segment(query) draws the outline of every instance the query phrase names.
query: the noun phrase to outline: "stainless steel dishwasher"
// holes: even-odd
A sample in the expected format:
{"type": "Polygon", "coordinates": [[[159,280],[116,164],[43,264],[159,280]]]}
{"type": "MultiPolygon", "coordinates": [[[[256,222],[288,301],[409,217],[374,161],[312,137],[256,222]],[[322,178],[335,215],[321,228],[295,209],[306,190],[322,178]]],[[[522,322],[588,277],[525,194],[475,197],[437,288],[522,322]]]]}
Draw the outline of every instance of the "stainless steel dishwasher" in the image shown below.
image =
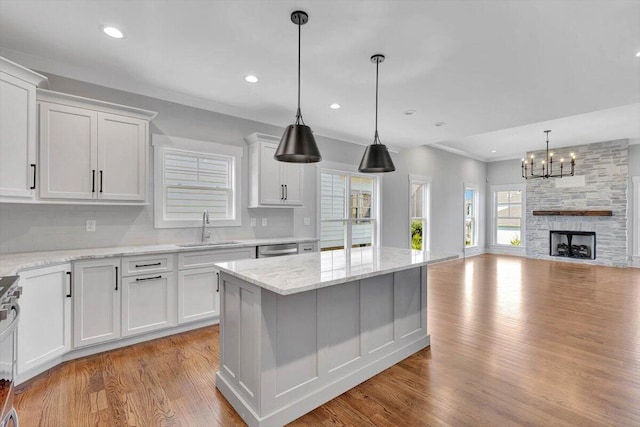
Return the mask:
{"type": "Polygon", "coordinates": [[[279,244],[259,246],[257,248],[257,258],[261,258],[270,257],[290,255],[298,253],[298,243],[289,243],[287,244],[279,244]]]}

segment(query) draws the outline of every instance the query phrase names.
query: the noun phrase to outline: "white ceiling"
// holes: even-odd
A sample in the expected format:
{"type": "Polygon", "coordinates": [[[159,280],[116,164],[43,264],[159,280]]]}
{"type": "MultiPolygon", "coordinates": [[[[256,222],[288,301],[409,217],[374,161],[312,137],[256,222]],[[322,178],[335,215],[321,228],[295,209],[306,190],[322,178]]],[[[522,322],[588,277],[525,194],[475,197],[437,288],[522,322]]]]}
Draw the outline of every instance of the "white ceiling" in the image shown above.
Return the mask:
{"type": "Polygon", "coordinates": [[[524,151],[544,148],[544,129],[552,129],[551,145],[556,147],[623,138],[640,138],[640,58],[635,56],[640,50],[640,0],[512,1],[321,1],[317,0],[151,1],[0,0],[0,53],[27,67],[285,127],[294,120],[296,99],[297,27],[290,22],[289,14],[298,8],[307,11],[311,19],[302,29],[302,113],[315,133],[362,144],[371,143],[374,129],[375,67],[368,58],[375,53],[384,53],[388,59],[380,66],[380,98],[379,131],[383,143],[399,148],[429,144],[484,160],[519,158],[524,151]],[[97,29],[101,24],[115,24],[126,33],[122,41],[108,38],[97,29]],[[251,85],[242,79],[248,74],[256,74],[261,82],[251,85]],[[332,111],[327,106],[335,101],[344,107],[332,111]],[[409,109],[418,111],[410,117],[402,113],[409,109]]]}

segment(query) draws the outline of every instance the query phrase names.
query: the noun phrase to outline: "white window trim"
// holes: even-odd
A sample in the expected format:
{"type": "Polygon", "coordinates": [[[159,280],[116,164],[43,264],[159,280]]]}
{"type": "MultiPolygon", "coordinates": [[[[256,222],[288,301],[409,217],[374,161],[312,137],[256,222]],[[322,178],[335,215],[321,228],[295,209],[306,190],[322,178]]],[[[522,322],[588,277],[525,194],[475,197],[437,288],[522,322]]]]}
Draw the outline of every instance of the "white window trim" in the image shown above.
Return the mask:
{"type": "MultiPolygon", "coordinates": [[[[317,201],[316,206],[316,237],[321,240],[321,227],[322,223],[321,212],[321,176],[322,172],[343,174],[367,177],[373,176],[377,178],[374,188],[375,198],[375,202],[372,209],[375,214],[373,246],[382,246],[382,235],[381,231],[382,217],[382,211],[381,207],[382,203],[382,190],[383,178],[381,174],[365,174],[358,172],[356,168],[352,165],[345,164],[334,162],[324,161],[322,164],[329,167],[318,167],[316,177],[316,197],[317,201]]],[[[351,244],[351,237],[347,230],[348,245],[351,244]]],[[[318,245],[320,250],[321,243],[319,240],[318,245]]]]}
{"type": "Polygon", "coordinates": [[[232,219],[211,219],[207,227],[241,226],[241,165],[244,151],[242,147],[198,140],[157,134],[153,134],[152,138],[154,165],[154,228],[190,228],[202,226],[202,220],[168,220],[163,217],[165,198],[163,181],[164,173],[164,164],[163,160],[165,148],[215,155],[220,155],[233,157],[232,183],[234,202],[232,219]]]}
{"type": "Polygon", "coordinates": [[[526,184],[507,184],[505,185],[494,185],[490,187],[491,201],[490,223],[489,227],[490,235],[490,246],[493,253],[511,253],[517,255],[525,255],[526,249],[526,184]],[[522,202],[521,213],[521,245],[516,247],[515,246],[498,244],[497,241],[497,225],[496,208],[497,204],[496,191],[521,191],[521,198],[522,202]]]}
{"type": "Polygon", "coordinates": [[[471,183],[464,183],[462,196],[463,204],[462,214],[463,236],[462,242],[465,253],[476,253],[479,249],[479,231],[481,215],[479,200],[480,200],[480,192],[479,185],[471,183]],[[466,246],[466,241],[464,232],[466,224],[466,215],[464,207],[465,201],[465,194],[467,189],[474,190],[475,195],[474,198],[474,216],[475,220],[474,237],[474,244],[470,246],[466,246]]]}
{"type": "Polygon", "coordinates": [[[633,188],[633,200],[634,204],[633,213],[633,248],[634,246],[633,256],[637,259],[634,261],[640,262],[640,253],[640,176],[632,176],[633,188]]]}
{"type": "Polygon", "coordinates": [[[429,176],[415,175],[411,174],[408,176],[409,182],[408,189],[409,197],[408,201],[409,223],[408,231],[409,239],[409,248],[411,248],[411,223],[413,218],[411,216],[411,185],[414,183],[419,184],[423,184],[425,189],[423,212],[424,214],[423,218],[426,223],[423,229],[423,245],[422,252],[426,252],[430,251],[431,209],[430,210],[431,202],[431,188],[432,178],[429,176]],[[426,228],[426,233],[424,232],[426,228]]]}

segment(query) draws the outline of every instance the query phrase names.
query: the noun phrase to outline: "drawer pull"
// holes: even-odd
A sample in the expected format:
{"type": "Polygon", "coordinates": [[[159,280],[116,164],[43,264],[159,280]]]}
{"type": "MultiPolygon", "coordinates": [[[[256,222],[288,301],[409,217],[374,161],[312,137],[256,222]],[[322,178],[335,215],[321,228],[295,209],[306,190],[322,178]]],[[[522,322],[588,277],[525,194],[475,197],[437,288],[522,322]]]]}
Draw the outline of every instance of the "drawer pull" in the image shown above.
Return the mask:
{"type": "Polygon", "coordinates": [[[159,279],[163,278],[162,277],[162,275],[158,275],[158,276],[142,278],[136,278],[136,282],[143,281],[159,279]]]}
{"type": "Polygon", "coordinates": [[[159,266],[161,265],[161,262],[156,262],[158,263],[141,264],[136,264],[135,267],[138,268],[144,267],[159,266]]]}
{"type": "Polygon", "coordinates": [[[303,248],[303,251],[313,251],[313,248],[303,248]]]}

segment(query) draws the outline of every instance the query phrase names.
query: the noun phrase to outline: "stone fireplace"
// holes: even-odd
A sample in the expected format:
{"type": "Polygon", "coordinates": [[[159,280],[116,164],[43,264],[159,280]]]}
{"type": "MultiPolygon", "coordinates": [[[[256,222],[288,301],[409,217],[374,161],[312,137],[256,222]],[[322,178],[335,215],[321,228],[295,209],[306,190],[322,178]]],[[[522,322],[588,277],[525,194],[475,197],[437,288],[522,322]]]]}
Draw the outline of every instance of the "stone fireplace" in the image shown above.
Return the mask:
{"type": "MultiPolygon", "coordinates": [[[[557,260],[623,267],[628,266],[627,253],[628,238],[627,221],[628,159],[628,140],[621,140],[566,148],[554,149],[554,158],[569,158],[571,151],[576,154],[576,172],[574,177],[543,179],[531,179],[526,181],[526,255],[530,258],[557,260]],[[593,246],[590,257],[553,256],[553,246],[562,243],[569,245],[568,241],[553,241],[551,231],[560,231],[566,237],[568,232],[573,232],[571,245],[587,245],[582,238],[594,234],[593,246]],[[589,216],[593,211],[608,211],[608,216],[589,216]],[[554,210],[543,214],[537,212],[546,209],[554,210]],[[566,211],[579,211],[579,213],[566,215],[566,211]],[[597,252],[595,239],[597,235],[597,252]]],[[[541,159],[544,152],[527,153],[541,159]]]]}

